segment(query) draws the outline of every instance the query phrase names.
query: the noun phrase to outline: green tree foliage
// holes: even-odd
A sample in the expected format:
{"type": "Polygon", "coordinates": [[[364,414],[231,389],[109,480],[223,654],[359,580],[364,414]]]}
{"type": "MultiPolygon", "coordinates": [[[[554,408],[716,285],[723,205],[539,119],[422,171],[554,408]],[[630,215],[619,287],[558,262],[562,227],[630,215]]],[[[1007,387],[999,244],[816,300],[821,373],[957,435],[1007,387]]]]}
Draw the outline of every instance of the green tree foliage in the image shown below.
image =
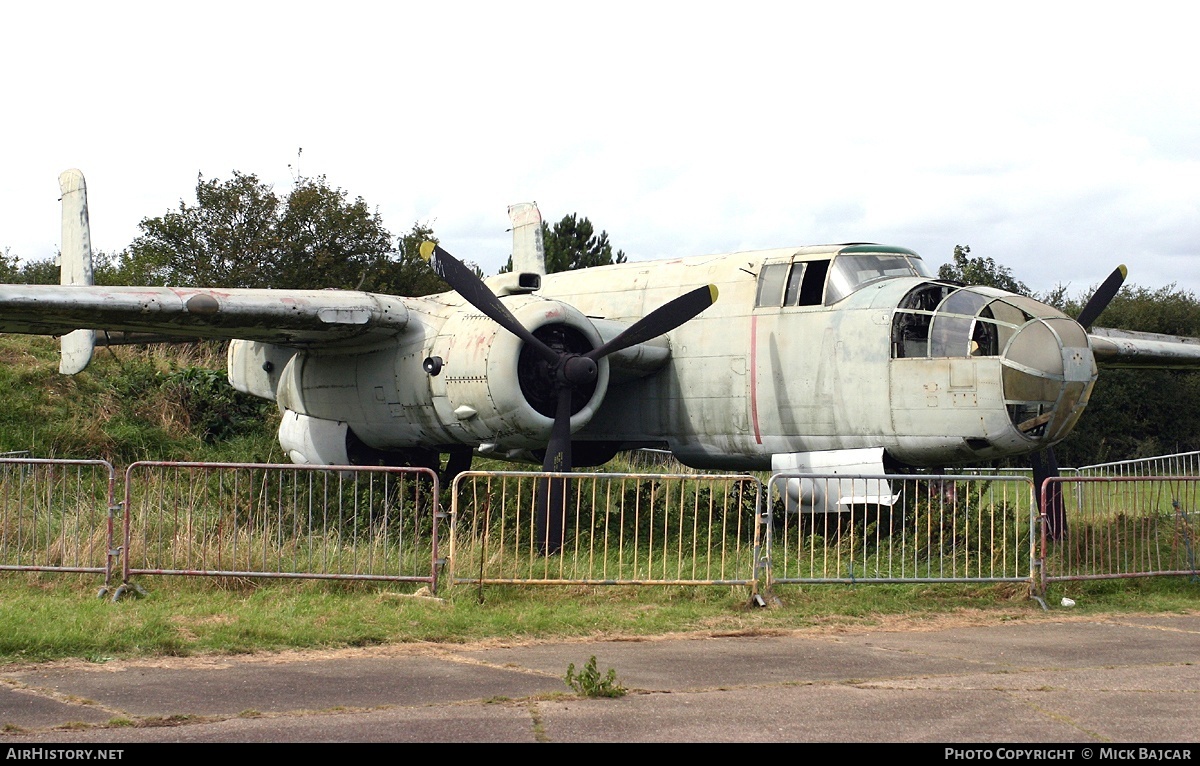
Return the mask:
{"type": "Polygon", "coordinates": [[[622,250],[614,253],[606,231],[595,234],[594,226],[587,217],[580,219],[573,213],[564,217],[551,228],[543,221],[542,229],[545,251],[547,273],[552,273],[589,267],[625,263],[627,258],[622,250]]]}
{"type": "Polygon", "coordinates": [[[955,245],[952,263],[944,264],[939,268],[938,277],[944,280],[961,282],[965,284],[990,286],[1024,295],[1030,295],[1030,289],[1022,282],[1016,279],[1008,267],[1001,266],[989,257],[970,257],[970,247],[965,245],[955,245]]]}
{"type": "Polygon", "coordinates": [[[254,175],[235,172],[229,181],[197,179],[195,205],[181,201],[179,209],[141,222],[139,235],[111,270],[119,283],[145,285],[208,286],[294,289],[352,289],[415,296],[448,289],[421,258],[417,250],[420,240],[433,238],[432,228],[419,223],[397,243],[378,215],[361,197],[351,200],[343,189],[330,186],[325,177],[299,177],[290,193],[282,197],[254,175]]]}
{"type": "Polygon", "coordinates": [[[332,287],[348,289],[367,288],[380,267],[387,264],[394,250],[392,236],[384,226],[378,213],[371,211],[361,196],[350,202],[343,190],[330,187],[323,176],[315,179],[301,177],[288,195],[279,214],[273,237],[278,243],[279,257],[269,286],[279,288],[332,287]]]}
{"type": "Polygon", "coordinates": [[[0,250],[0,284],[13,284],[19,282],[20,269],[19,258],[11,253],[10,248],[6,247],[0,250]]]}
{"type": "Polygon", "coordinates": [[[373,291],[408,296],[421,296],[450,290],[449,285],[445,283],[422,257],[419,251],[421,243],[425,241],[438,241],[431,227],[426,223],[415,222],[411,230],[398,238],[397,251],[390,256],[386,263],[380,265],[374,276],[373,291]]]}
{"type": "Polygon", "coordinates": [[[254,175],[235,172],[233,178],[226,182],[198,177],[196,188],[196,205],[181,201],[179,209],[155,218],[145,218],[139,225],[141,232],[127,250],[126,269],[132,284],[147,285],[247,287],[267,287],[285,270],[278,228],[285,211],[277,195],[254,175]]]}
{"type": "MultiPolygon", "coordinates": [[[[0,283],[19,284],[60,284],[60,269],[57,257],[28,261],[20,261],[14,257],[9,262],[0,257],[0,283]]],[[[93,254],[94,279],[97,285],[129,284],[122,281],[123,275],[120,271],[121,257],[100,251],[93,254]]]]}

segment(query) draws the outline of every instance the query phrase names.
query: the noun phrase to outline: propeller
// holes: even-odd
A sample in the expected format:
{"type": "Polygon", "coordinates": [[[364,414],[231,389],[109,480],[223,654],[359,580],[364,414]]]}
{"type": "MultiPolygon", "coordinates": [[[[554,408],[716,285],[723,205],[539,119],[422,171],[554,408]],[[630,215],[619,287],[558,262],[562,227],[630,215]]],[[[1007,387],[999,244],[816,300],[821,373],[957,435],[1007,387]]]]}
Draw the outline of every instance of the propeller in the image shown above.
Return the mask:
{"type": "Polygon", "coordinates": [[[1090,330],[1091,326],[1119,291],[1127,274],[1127,268],[1120,264],[1096,290],[1089,299],[1077,318],[1077,322],[1086,330],[1090,330]]]}
{"type": "MultiPolygon", "coordinates": [[[[598,377],[598,361],[613,353],[667,333],[692,319],[715,302],[718,292],[714,285],[703,286],[678,297],[649,313],[609,341],[583,354],[553,348],[522,325],[498,297],[483,282],[478,275],[435,243],[426,241],[420,247],[421,255],[429,261],[435,272],[469,303],[536,351],[547,362],[545,372],[556,398],[553,423],[543,462],[543,471],[549,473],[568,473],[572,470],[571,433],[572,397],[576,390],[592,383],[598,377]]],[[[549,477],[539,484],[536,502],[536,532],[540,551],[545,555],[556,553],[563,545],[567,502],[570,492],[569,478],[549,477]]]]}
{"type": "MultiPolygon", "coordinates": [[[[1051,485],[1046,500],[1046,507],[1042,507],[1041,489],[1046,479],[1060,476],[1059,469],[1052,447],[1030,455],[1036,491],[1036,499],[1040,510],[1047,520],[1047,533],[1051,540],[1060,540],[1066,534],[1066,521],[1061,486],[1058,482],[1051,485]]],[[[1127,268],[1120,264],[1091,295],[1078,316],[1076,320],[1085,330],[1090,330],[1092,325],[1105,309],[1119,291],[1127,275],[1127,268]]]]}

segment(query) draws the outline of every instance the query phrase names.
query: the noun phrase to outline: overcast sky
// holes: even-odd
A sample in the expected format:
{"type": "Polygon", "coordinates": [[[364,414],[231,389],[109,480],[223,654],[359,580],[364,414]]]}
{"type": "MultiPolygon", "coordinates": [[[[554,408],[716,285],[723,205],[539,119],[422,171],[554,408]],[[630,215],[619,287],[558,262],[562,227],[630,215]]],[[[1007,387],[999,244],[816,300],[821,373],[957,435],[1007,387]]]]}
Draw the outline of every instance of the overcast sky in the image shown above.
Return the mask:
{"type": "Polygon", "coordinates": [[[428,222],[447,250],[495,274],[511,251],[506,207],[533,199],[551,223],[572,211],[588,218],[633,260],[832,242],[874,241],[911,247],[935,267],[949,260],[955,243],[1007,266],[1035,291],[1068,282],[1073,296],[1097,284],[1120,262],[1128,265],[1133,284],[1200,291],[1200,59],[1193,12],[1184,3],[662,2],[273,2],[137,3],[9,3],[0,12],[0,157],[0,247],[28,260],[53,256],[60,243],[58,173],[78,166],[87,179],[94,248],[119,252],[138,235],[138,222],[193,202],[197,175],[220,179],[251,172],[285,193],[296,172],[319,177],[376,207],[393,234],[428,222]]]}

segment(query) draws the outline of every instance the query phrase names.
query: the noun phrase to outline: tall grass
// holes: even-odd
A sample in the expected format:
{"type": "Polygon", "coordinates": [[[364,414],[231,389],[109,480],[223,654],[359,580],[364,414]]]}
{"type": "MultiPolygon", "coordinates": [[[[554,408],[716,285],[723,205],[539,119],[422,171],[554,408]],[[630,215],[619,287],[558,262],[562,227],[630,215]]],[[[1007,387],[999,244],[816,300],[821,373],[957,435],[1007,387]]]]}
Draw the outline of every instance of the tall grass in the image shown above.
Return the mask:
{"type": "Polygon", "coordinates": [[[212,343],[97,348],[90,368],[74,376],[59,375],[57,340],[36,336],[0,335],[0,452],[22,452],[38,458],[103,459],[120,466],[142,459],[175,460],[220,460],[235,454],[249,459],[279,462],[283,457],[274,437],[278,424],[278,410],[268,402],[234,391],[224,379],[224,344],[212,343]]]}

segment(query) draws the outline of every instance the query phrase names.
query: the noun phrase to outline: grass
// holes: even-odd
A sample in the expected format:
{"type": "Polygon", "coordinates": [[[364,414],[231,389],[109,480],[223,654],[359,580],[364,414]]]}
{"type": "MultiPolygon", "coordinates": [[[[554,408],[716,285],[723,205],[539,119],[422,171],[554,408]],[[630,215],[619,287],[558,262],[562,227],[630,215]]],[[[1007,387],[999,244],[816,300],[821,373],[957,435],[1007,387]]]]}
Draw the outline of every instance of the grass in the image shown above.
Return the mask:
{"type": "Polygon", "coordinates": [[[643,637],[690,632],[752,634],[807,628],[884,625],[896,620],[971,619],[997,620],[1061,618],[1066,615],[1099,616],[1137,612],[1194,613],[1200,611],[1200,584],[1181,577],[1062,584],[1053,587],[1048,599],[1053,606],[1066,594],[1077,602],[1076,608],[1043,610],[1023,586],[1011,584],[951,585],[781,586],[775,607],[751,607],[747,589],[726,587],[624,586],[453,587],[442,590],[442,599],[395,598],[397,592],[412,592],[413,588],[365,583],[147,577],[139,579],[149,595],[117,601],[96,598],[91,576],[6,573],[0,585],[0,664],[73,659],[96,662],[127,658],[331,649],[423,642],[523,641],[549,639],[643,637]]]}
{"type": "Polygon", "coordinates": [[[52,337],[0,335],[0,452],[25,451],[38,458],[104,459],[120,467],[136,460],[218,460],[236,457],[243,461],[278,462],[284,458],[273,435],[279,419],[274,405],[236,392],[209,370],[224,369],[223,347],[215,342],[181,346],[98,347],[89,368],[76,376],[58,374],[58,341],[52,337]],[[215,411],[228,428],[216,438],[207,420],[215,411]]]}

